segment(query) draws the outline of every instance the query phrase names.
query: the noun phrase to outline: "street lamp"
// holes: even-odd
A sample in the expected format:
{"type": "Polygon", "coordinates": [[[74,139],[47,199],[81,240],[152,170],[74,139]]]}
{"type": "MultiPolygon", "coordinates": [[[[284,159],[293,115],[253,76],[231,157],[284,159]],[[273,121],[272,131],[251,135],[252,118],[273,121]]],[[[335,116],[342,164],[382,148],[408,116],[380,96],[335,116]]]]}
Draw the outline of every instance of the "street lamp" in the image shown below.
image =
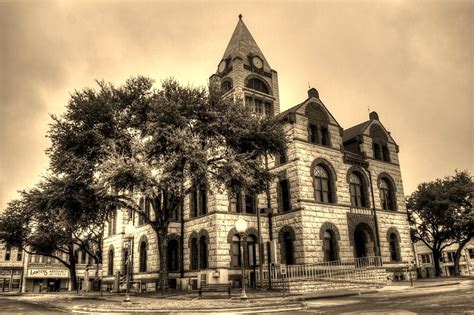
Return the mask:
{"type": "Polygon", "coordinates": [[[127,266],[126,287],[126,295],[124,300],[125,302],[129,302],[131,301],[130,296],[130,279],[132,270],[131,265],[132,259],[131,261],[132,253],[132,242],[134,234],[133,235],[135,228],[131,219],[125,228],[125,239],[127,240],[128,244],[127,266]]]}
{"type": "Polygon", "coordinates": [[[246,300],[247,296],[245,290],[245,273],[244,266],[243,245],[243,241],[247,227],[247,223],[244,219],[240,217],[235,224],[235,227],[240,237],[241,266],[242,280],[242,286],[241,297],[240,295],[241,300],[246,300]]]}

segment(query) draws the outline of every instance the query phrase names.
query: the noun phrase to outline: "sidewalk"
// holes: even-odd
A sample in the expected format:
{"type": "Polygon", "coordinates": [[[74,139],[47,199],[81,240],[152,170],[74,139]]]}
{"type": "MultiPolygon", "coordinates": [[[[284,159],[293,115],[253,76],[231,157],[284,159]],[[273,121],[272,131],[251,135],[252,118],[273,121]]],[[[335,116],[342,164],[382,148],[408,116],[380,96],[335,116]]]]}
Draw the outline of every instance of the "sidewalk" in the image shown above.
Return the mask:
{"type": "Polygon", "coordinates": [[[444,279],[436,278],[424,279],[413,282],[415,287],[411,287],[410,282],[396,282],[386,287],[375,289],[347,290],[327,291],[301,295],[289,295],[279,291],[265,291],[251,290],[247,292],[249,298],[246,302],[240,300],[240,290],[233,290],[231,300],[225,293],[209,294],[204,295],[203,299],[199,299],[197,292],[179,291],[158,292],[139,295],[131,295],[132,302],[123,302],[124,294],[105,293],[101,296],[98,292],[84,293],[78,295],[74,293],[32,294],[27,294],[20,296],[12,296],[8,298],[41,304],[70,312],[122,313],[126,312],[130,313],[147,312],[151,313],[174,312],[191,312],[195,313],[216,312],[249,312],[256,313],[270,310],[273,312],[284,311],[288,312],[306,309],[305,300],[335,298],[372,293],[398,291],[444,286],[467,285],[474,283],[474,277],[463,278],[448,278],[444,279]]]}

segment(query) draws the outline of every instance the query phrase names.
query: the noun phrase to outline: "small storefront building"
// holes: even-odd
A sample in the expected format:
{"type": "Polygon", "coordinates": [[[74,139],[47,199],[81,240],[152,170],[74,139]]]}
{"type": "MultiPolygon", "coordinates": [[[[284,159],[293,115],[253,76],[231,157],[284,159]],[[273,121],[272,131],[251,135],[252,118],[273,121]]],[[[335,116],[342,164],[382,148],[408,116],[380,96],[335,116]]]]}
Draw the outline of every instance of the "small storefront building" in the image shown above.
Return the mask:
{"type": "Polygon", "coordinates": [[[25,292],[35,293],[50,292],[55,292],[68,290],[69,284],[69,271],[65,268],[49,268],[33,267],[27,269],[25,277],[25,292]]]}

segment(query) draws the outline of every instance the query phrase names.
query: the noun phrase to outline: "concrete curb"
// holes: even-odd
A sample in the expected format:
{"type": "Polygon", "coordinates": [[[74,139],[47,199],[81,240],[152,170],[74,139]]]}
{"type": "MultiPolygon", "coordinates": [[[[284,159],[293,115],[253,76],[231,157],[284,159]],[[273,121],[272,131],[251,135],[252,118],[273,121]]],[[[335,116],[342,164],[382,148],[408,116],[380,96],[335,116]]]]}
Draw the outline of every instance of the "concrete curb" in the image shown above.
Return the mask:
{"type": "Polygon", "coordinates": [[[110,309],[87,307],[76,306],[70,311],[73,313],[226,313],[230,312],[247,313],[256,313],[269,312],[271,307],[271,312],[285,312],[302,310],[307,308],[306,303],[290,303],[286,305],[277,305],[273,304],[251,307],[222,308],[194,309],[124,309],[110,309]]]}
{"type": "Polygon", "coordinates": [[[320,299],[345,297],[352,296],[356,296],[366,294],[378,293],[378,291],[374,289],[374,290],[357,291],[345,292],[340,292],[332,294],[323,294],[307,295],[299,297],[294,298],[294,300],[300,301],[313,300],[320,299]]]}

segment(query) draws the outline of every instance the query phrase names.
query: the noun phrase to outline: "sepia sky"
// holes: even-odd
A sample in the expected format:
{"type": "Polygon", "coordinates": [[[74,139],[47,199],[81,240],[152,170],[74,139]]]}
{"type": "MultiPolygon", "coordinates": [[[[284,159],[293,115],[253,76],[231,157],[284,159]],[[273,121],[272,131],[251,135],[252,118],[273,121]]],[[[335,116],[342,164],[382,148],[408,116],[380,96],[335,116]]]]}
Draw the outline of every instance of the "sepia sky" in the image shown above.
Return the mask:
{"type": "Polygon", "coordinates": [[[278,71],[282,111],[306,99],[309,84],[319,90],[321,99],[343,127],[348,128],[368,119],[368,109],[377,111],[382,122],[400,146],[400,158],[405,194],[411,193],[420,182],[451,174],[457,169],[473,170],[473,55],[474,1],[439,1],[200,1],[0,1],[0,212],[17,195],[16,191],[35,185],[47,171],[48,159],[44,152],[50,144],[45,135],[51,120],[48,114],[62,114],[70,92],[85,87],[95,87],[96,78],[120,84],[133,75],[146,75],[159,81],[172,76],[182,83],[197,86],[206,85],[209,76],[215,72],[241,12],[246,24],[273,69],[278,71]]]}

